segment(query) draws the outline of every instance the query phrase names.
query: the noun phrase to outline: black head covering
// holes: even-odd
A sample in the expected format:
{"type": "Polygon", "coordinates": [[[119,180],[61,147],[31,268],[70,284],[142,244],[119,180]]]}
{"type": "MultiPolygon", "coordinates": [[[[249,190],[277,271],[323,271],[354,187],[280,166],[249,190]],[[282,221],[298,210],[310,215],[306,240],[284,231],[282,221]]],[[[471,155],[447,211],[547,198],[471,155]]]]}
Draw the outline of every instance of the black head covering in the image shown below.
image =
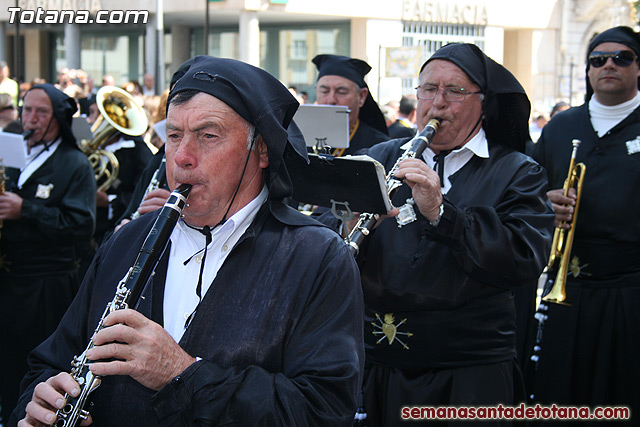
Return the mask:
{"type": "Polygon", "coordinates": [[[71,127],[73,116],[77,110],[77,105],[74,99],[71,98],[51,84],[45,83],[47,84],[39,84],[34,86],[30,89],[26,93],[36,89],[40,89],[44,90],[52,103],[53,113],[53,117],[57,120],[62,138],[62,142],[77,148],[76,140],[72,132],[71,127]]]}
{"type": "Polygon", "coordinates": [[[292,185],[284,161],[286,156],[299,156],[307,160],[305,140],[295,124],[291,126],[293,116],[299,104],[286,87],[272,75],[261,69],[237,60],[204,56],[197,56],[184,75],[176,83],[169,95],[168,104],[177,93],[188,90],[194,90],[206,93],[224,102],[249,123],[253,125],[264,140],[268,149],[269,165],[267,169],[267,182],[270,200],[280,200],[292,194],[292,185]]]}
{"type": "Polygon", "coordinates": [[[190,67],[193,63],[195,58],[190,58],[182,64],[180,66],[172,76],[169,87],[169,89],[173,88],[174,84],[188,71],[190,67]]]}
{"type": "MultiPolygon", "coordinates": [[[[586,76],[587,92],[585,97],[587,101],[593,96],[593,89],[589,81],[588,72],[590,68],[590,64],[588,58],[591,52],[599,45],[603,43],[611,42],[623,44],[633,50],[636,56],[640,58],[640,36],[629,27],[625,26],[619,26],[607,30],[595,36],[589,44],[586,59],[586,76]]],[[[640,90],[640,76],[638,79],[638,87],[640,90]]]]}
{"type": "Polygon", "coordinates": [[[371,71],[371,66],[362,60],[338,55],[321,54],[312,59],[318,70],[318,79],[326,75],[336,75],[353,81],[358,87],[367,89],[368,93],[367,97],[363,105],[360,109],[358,117],[363,122],[388,135],[387,127],[384,116],[376,102],[375,102],[363,77],[371,71]]]}
{"type": "Polygon", "coordinates": [[[529,138],[528,121],[530,110],[530,103],[524,89],[510,71],[487,56],[476,45],[470,44],[452,43],[444,46],[434,53],[421,67],[420,73],[429,62],[435,59],[447,60],[453,63],[465,72],[470,79],[476,84],[484,95],[483,108],[483,121],[482,125],[490,144],[498,143],[515,149],[521,152],[525,150],[526,142],[529,138]]]}

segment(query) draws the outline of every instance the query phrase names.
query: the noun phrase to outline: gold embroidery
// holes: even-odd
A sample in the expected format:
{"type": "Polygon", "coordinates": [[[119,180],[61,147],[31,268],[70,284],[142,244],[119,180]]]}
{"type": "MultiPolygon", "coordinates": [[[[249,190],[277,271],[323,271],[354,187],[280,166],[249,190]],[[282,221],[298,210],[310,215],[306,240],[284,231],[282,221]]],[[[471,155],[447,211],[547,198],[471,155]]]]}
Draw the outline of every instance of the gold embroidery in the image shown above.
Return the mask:
{"type": "Polygon", "coordinates": [[[589,264],[588,263],[581,266],[580,262],[578,257],[574,255],[574,256],[571,260],[569,268],[570,272],[570,273],[574,278],[578,278],[581,275],[586,277],[591,276],[591,274],[583,271],[589,264]]]}
{"type": "Polygon", "coordinates": [[[404,335],[402,336],[412,337],[414,333],[408,332],[402,332],[398,331],[399,327],[406,322],[406,318],[402,319],[398,324],[394,324],[395,320],[393,313],[388,313],[384,315],[384,322],[377,312],[375,315],[379,323],[371,322],[371,324],[377,329],[372,332],[375,336],[382,335],[376,344],[380,344],[386,337],[390,346],[394,340],[398,341],[403,347],[403,348],[408,350],[409,346],[400,339],[397,335],[404,335]]]}

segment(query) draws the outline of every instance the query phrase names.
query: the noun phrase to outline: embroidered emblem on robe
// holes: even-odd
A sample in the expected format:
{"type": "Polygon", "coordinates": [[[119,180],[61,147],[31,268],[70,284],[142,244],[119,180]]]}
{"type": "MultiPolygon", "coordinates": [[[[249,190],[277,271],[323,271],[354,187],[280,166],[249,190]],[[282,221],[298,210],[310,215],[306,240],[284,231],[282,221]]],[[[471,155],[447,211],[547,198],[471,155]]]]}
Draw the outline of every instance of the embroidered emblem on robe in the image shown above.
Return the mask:
{"type": "Polygon", "coordinates": [[[583,271],[589,264],[580,265],[579,257],[574,255],[570,262],[569,269],[569,274],[571,274],[574,278],[578,278],[581,274],[584,278],[585,277],[591,276],[591,274],[587,272],[583,271]]]}
{"type": "Polygon", "coordinates": [[[51,184],[46,185],[38,184],[38,185],[35,196],[36,198],[47,199],[50,197],[51,191],[54,187],[54,186],[55,185],[51,184]]]}
{"type": "Polygon", "coordinates": [[[390,346],[395,340],[402,345],[404,349],[408,350],[409,346],[400,339],[399,336],[403,336],[410,337],[414,334],[410,332],[402,332],[397,329],[405,323],[407,319],[403,319],[398,324],[394,324],[395,320],[393,313],[388,313],[384,315],[384,321],[377,312],[375,315],[378,322],[371,322],[375,329],[372,333],[376,336],[382,335],[376,344],[380,344],[386,337],[390,346]]]}
{"type": "Polygon", "coordinates": [[[628,154],[631,155],[640,152],[640,135],[633,140],[627,141],[626,143],[628,154]]]}

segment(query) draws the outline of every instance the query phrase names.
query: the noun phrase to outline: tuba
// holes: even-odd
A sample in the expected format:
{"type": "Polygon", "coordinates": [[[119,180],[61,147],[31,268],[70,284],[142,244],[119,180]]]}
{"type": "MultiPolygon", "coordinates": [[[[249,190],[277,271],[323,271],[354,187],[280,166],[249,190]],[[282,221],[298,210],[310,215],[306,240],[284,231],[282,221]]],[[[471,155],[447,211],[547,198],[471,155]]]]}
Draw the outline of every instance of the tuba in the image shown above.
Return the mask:
{"type": "Polygon", "coordinates": [[[82,140],[79,145],[81,150],[87,155],[93,169],[99,191],[104,191],[110,187],[116,179],[119,171],[119,163],[114,153],[103,148],[109,143],[116,132],[131,136],[140,136],[147,130],[148,124],[147,116],[142,107],[138,105],[131,95],[125,91],[115,86],[103,86],[96,95],[96,104],[101,114],[91,128],[93,136],[92,140],[82,140]]]}
{"type": "Polygon", "coordinates": [[[576,201],[573,215],[569,230],[564,230],[561,226],[562,224],[555,228],[551,252],[546,270],[551,271],[557,259],[560,259],[560,263],[555,281],[551,290],[542,300],[565,305],[570,305],[565,302],[566,298],[566,283],[570,261],[571,249],[574,236],[579,203],[581,198],[586,167],[584,163],[575,163],[576,155],[580,140],[572,140],[573,149],[570,162],[568,176],[564,183],[563,189],[565,198],[571,188],[575,188],[576,192],[576,201]]]}

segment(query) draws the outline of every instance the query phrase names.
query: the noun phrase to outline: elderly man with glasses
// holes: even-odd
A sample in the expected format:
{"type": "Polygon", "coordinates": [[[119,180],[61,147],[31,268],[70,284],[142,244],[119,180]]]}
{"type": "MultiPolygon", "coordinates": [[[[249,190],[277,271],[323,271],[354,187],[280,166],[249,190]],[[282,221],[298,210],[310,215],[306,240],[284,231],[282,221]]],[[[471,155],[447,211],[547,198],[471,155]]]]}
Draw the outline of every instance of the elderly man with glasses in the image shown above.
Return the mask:
{"type": "MultiPolygon", "coordinates": [[[[571,305],[544,304],[539,314],[541,341],[531,385],[536,401],[583,406],[622,405],[631,407],[632,425],[637,425],[640,417],[640,371],[637,366],[640,355],[640,263],[640,203],[637,192],[640,187],[640,64],[640,36],[629,27],[615,27],[600,33],[589,44],[586,60],[587,100],[584,104],[557,114],[544,129],[533,155],[548,171],[550,187],[548,195],[553,203],[557,226],[568,231],[576,214],[570,273],[567,278],[566,301],[571,305]],[[575,187],[566,194],[562,186],[567,177],[574,138],[580,140],[575,162],[585,163],[586,168],[580,201],[576,200],[575,187]]],[[[548,276],[555,280],[555,272],[548,276]]]]}
{"type": "MultiPolygon", "coordinates": [[[[398,426],[413,418],[427,416],[418,409],[427,406],[482,406],[511,405],[524,399],[524,387],[516,363],[516,329],[513,290],[519,287],[533,286],[544,267],[550,246],[554,214],[546,196],[547,180],[543,169],[522,153],[528,136],[529,101],[522,87],[511,73],[484,54],[477,46],[469,44],[449,44],[438,50],[423,66],[419,76],[417,118],[418,129],[422,131],[430,120],[438,119],[441,123],[430,146],[420,158],[402,160],[395,175],[404,181],[391,198],[394,206],[412,209],[416,219],[400,228],[393,218],[383,219],[365,241],[358,256],[365,299],[365,336],[366,364],[364,384],[364,408],[370,426],[398,426]]],[[[390,169],[410,144],[407,137],[377,144],[367,152],[390,169]]],[[[492,420],[488,425],[498,425],[503,421],[492,420]]]]}

